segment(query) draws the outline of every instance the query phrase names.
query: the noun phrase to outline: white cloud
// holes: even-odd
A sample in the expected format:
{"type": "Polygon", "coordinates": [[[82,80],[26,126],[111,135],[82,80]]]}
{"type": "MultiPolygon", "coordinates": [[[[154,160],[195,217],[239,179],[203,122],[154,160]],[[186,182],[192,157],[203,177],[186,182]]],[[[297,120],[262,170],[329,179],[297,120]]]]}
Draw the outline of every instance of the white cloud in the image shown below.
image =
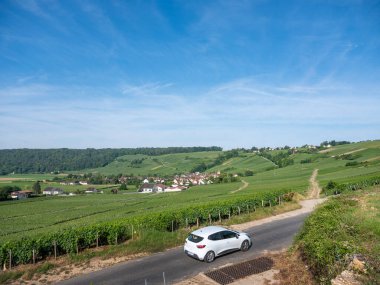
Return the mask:
{"type": "Polygon", "coordinates": [[[172,84],[152,83],[139,86],[125,85],[120,89],[111,89],[106,92],[87,87],[67,87],[44,85],[27,85],[0,89],[1,121],[0,131],[3,135],[0,141],[0,148],[35,147],[119,147],[193,145],[217,145],[228,147],[262,145],[271,141],[275,144],[306,143],[317,143],[319,139],[334,132],[337,137],[352,133],[345,139],[350,139],[359,133],[363,135],[362,139],[373,136],[379,136],[380,119],[377,109],[380,104],[380,97],[343,96],[346,90],[329,86],[307,86],[294,84],[286,86],[274,86],[260,85],[251,79],[241,79],[214,87],[199,96],[186,96],[175,92],[172,84]],[[65,98],[66,93],[72,94],[65,98]]]}

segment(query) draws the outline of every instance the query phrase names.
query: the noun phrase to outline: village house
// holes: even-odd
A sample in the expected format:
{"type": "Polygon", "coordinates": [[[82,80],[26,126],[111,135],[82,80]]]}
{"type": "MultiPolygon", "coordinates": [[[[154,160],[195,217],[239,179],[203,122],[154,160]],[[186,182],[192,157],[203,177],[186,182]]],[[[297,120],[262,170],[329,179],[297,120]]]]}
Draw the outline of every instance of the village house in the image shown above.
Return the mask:
{"type": "Polygon", "coordinates": [[[128,178],[126,176],[122,176],[117,180],[121,183],[127,183],[128,182],[128,178]]]}
{"type": "Polygon", "coordinates": [[[139,188],[138,192],[145,193],[160,193],[164,192],[167,186],[162,184],[145,183],[139,188]]]}
{"type": "Polygon", "coordinates": [[[145,193],[152,193],[153,191],[154,185],[156,184],[148,183],[143,183],[140,187],[138,191],[138,192],[145,193]]]}
{"type": "Polygon", "coordinates": [[[164,192],[167,187],[166,185],[160,184],[155,184],[153,188],[153,192],[164,192]]]}
{"type": "Polygon", "coordinates": [[[104,192],[95,188],[88,188],[85,192],[87,194],[91,194],[102,193],[104,192]]]}
{"type": "Polygon", "coordinates": [[[65,192],[62,189],[54,187],[48,187],[44,189],[42,194],[47,195],[52,195],[50,196],[57,195],[61,195],[65,192]]]}
{"type": "Polygon", "coordinates": [[[74,182],[70,181],[72,182],[60,182],[61,185],[69,185],[74,186],[75,185],[79,185],[80,183],[76,181],[74,182]]]}
{"type": "Polygon", "coordinates": [[[197,173],[187,174],[183,174],[179,177],[178,175],[174,177],[172,186],[188,186],[186,187],[200,185],[212,184],[212,182],[211,178],[215,178],[219,176],[221,172],[217,173],[203,173],[195,172],[197,173]]]}
{"type": "Polygon", "coordinates": [[[138,192],[143,193],[152,193],[173,192],[182,191],[192,186],[201,185],[212,184],[214,179],[220,176],[220,172],[210,173],[204,173],[196,172],[194,173],[177,175],[173,177],[173,181],[170,188],[162,183],[166,181],[159,177],[144,178],[143,183],[138,190],[138,192]],[[154,183],[149,183],[149,180],[156,182],[154,183]]]}
{"type": "Polygon", "coordinates": [[[21,191],[16,191],[11,193],[11,198],[13,199],[17,199],[19,200],[28,198],[32,193],[33,195],[33,192],[29,190],[25,190],[21,191]]]}
{"type": "Polygon", "coordinates": [[[165,190],[165,192],[178,192],[188,189],[184,186],[170,186],[172,187],[167,187],[165,190]]]}

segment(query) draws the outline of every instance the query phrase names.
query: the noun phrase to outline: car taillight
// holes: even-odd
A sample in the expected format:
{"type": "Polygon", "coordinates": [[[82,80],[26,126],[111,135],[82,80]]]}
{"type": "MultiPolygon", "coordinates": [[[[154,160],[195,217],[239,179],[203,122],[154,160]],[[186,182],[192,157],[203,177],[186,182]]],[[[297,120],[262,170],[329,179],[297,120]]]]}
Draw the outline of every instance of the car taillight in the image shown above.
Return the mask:
{"type": "Polygon", "coordinates": [[[205,248],[207,246],[205,245],[197,245],[197,248],[205,248]]]}

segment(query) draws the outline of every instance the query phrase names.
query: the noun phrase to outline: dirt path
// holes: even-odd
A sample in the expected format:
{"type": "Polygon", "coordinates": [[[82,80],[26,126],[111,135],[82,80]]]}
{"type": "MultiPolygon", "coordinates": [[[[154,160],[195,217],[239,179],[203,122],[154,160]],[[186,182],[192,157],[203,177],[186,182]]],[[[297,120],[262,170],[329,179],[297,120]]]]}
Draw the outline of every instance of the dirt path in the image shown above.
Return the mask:
{"type": "Polygon", "coordinates": [[[345,155],[352,154],[358,152],[366,150],[368,148],[363,148],[359,149],[351,151],[344,153],[342,154],[345,155]]]}
{"type": "Polygon", "coordinates": [[[310,186],[309,185],[309,190],[308,199],[315,199],[319,198],[321,190],[321,189],[319,185],[317,180],[316,180],[318,173],[318,169],[315,169],[312,174],[309,180],[310,186]]]}
{"type": "Polygon", "coordinates": [[[239,191],[244,190],[249,184],[249,183],[243,180],[240,181],[244,184],[236,190],[229,192],[231,193],[235,193],[239,191]]]}
{"type": "Polygon", "coordinates": [[[27,180],[30,178],[14,178],[2,177],[1,176],[0,181],[10,181],[23,180],[27,180]]]}
{"type": "Polygon", "coordinates": [[[333,147],[332,147],[319,151],[319,153],[327,153],[333,150],[335,150],[335,148],[333,147]]]}
{"type": "Polygon", "coordinates": [[[376,156],[378,157],[374,157],[366,160],[368,162],[378,160],[380,160],[380,156],[376,156]]]}
{"type": "Polygon", "coordinates": [[[222,166],[228,165],[231,164],[234,159],[235,158],[232,158],[228,160],[223,163],[222,166]]]}

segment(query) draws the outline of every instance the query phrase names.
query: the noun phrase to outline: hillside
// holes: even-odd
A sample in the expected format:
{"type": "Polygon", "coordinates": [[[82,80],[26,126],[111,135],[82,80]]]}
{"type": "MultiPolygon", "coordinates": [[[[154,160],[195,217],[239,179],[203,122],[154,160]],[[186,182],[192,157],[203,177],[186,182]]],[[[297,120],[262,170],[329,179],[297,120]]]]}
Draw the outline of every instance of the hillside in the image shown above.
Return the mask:
{"type": "Polygon", "coordinates": [[[209,172],[213,172],[220,171],[228,173],[240,173],[244,174],[248,170],[252,171],[256,173],[265,171],[274,166],[273,162],[269,161],[266,159],[256,154],[252,153],[240,153],[238,157],[234,157],[226,161],[219,165],[213,167],[207,170],[209,172]]]}
{"type": "MultiPolygon", "coordinates": [[[[112,194],[110,189],[118,185],[90,185],[104,191],[104,194],[95,194],[37,198],[14,201],[5,201],[0,203],[0,213],[2,225],[0,229],[0,253],[12,251],[14,264],[30,263],[31,246],[38,247],[43,259],[51,253],[52,244],[58,242],[59,254],[74,253],[84,249],[93,247],[96,239],[105,245],[138,239],[148,231],[154,229],[154,236],[172,231],[184,229],[189,223],[195,225],[199,222],[203,224],[229,219],[231,215],[238,215],[277,205],[295,192],[308,196],[311,176],[323,189],[331,180],[347,192],[352,192],[351,186],[368,187],[380,181],[380,141],[374,141],[335,146],[327,149],[317,150],[302,149],[269,151],[272,159],[276,160],[282,155],[293,164],[282,167],[274,167],[274,163],[258,154],[248,153],[241,151],[230,156],[225,152],[198,152],[152,156],[140,154],[121,156],[107,166],[96,170],[105,173],[134,171],[137,175],[137,170],[149,172],[155,170],[162,175],[175,171],[182,172],[200,164],[215,166],[206,170],[242,171],[248,169],[254,171],[253,176],[240,177],[240,182],[205,185],[192,187],[182,192],[141,194],[134,187],[120,192],[116,195],[112,194]],[[138,228],[137,237],[132,230],[138,228]],[[222,162],[216,166],[215,161],[222,162]],[[18,247],[24,250],[17,251],[18,247]]],[[[0,177],[0,185],[18,186],[23,189],[28,189],[36,179],[43,179],[43,175],[12,175],[7,177],[0,177]]],[[[68,192],[75,192],[76,187],[88,187],[66,185],[62,186],[56,182],[41,181],[42,188],[49,186],[63,187],[68,192]]],[[[6,263],[6,255],[0,256],[0,265],[6,263]]]]}
{"type": "MultiPolygon", "coordinates": [[[[105,191],[104,195],[29,199],[25,201],[1,202],[0,207],[0,213],[10,225],[3,225],[0,235],[0,240],[4,238],[18,229],[26,233],[26,228],[30,233],[43,231],[64,226],[106,221],[119,217],[134,215],[149,211],[155,212],[176,207],[180,208],[190,204],[195,205],[203,202],[220,200],[261,193],[269,193],[274,191],[297,192],[306,195],[309,187],[309,180],[314,170],[318,169],[317,179],[321,187],[325,186],[330,180],[340,183],[353,183],[367,178],[380,176],[380,141],[374,141],[338,146],[330,149],[312,153],[295,153],[290,156],[294,161],[294,165],[266,170],[268,166],[274,166],[271,162],[255,154],[249,153],[243,153],[208,171],[233,167],[237,170],[249,169],[254,171],[254,176],[244,177],[242,182],[207,185],[194,187],[184,192],[159,195],[144,195],[131,193],[127,195],[109,195],[111,185],[92,185],[105,191]],[[39,216],[49,212],[50,220],[42,221],[39,216]],[[342,155],[346,155],[351,153],[356,155],[350,159],[342,159],[342,155]],[[359,162],[353,166],[345,166],[350,162],[359,162]],[[28,217],[16,213],[27,213],[28,217]],[[308,159],[309,163],[300,163],[308,159]]],[[[197,152],[186,154],[171,154],[152,157],[144,155],[129,155],[120,157],[106,167],[97,170],[101,170],[105,173],[120,172],[149,173],[169,174],[173,171],[180,172],[186,171],[201,162],[213,160],[219,156],[221,152],[197,152]],[[142,160],[140,167],[132,167],[131,162],[135,160],[142,160]]],[[[0,186],[5,185],[19,186],[23,189],[28,189],[37,178],[42,180],[43,176],[19,175],[13,178],[6,178],[0,182],[0,186]],[[26,180],[17,180],[22,177],[26,180]]],[[[52,186],[61,187],[70,192],[74,192],[78,188],[88,186],[64,186],[50,182],[43,182],[41,187],[52,186]]],[[[127,191],[135,191],[135,187],[127,191]]]]}
{"type": "Polygon", "coordinates": [[[81,170],[88,168],[102,167],[107,165],[118,157],[125,155],[134,155],[139,154],[153,156],[166,154],[183,153],[210,151],[221,151],[221,147],[169,147],[167,148],[132,148],[110,149],[24,149],[10,149],[0,150],[0,175],[4,175],[12,173],[22,174],[31,173],[44,173],[81,170]]]}
{"type": "Polygon", "coordinates": [[[244,175],[245,170],[250,170],[255,173],[265,171],[275,165],[266,159],[253,153],[249,153],[239,152],[238,156],[225,160],[220,159],[227,152],[217,151],[209,151],[207,152],[200,152],[171,154],[155,156],[143,155],[127,155],[116,158],[113,162],[104,167],[83,170],[83,172],[88,172],[106,174],[112,174],[123,173],[136,175],[151,176],[159,175],[164,176],[191,172],[201,165],[206,165],[206,172],[214,172],[221,171],[227,173],[239,173],[244,175]],[[214,167],[207,168],[207,165],[215,165],[214,167]]]}
{"type": "Polygon", "coordinates": [[[223,152],[219,151],[208,151],[206,152],[199,152],[185,153],[169,154],[154,156],[140,154],[134,155],[127,155],[116,158],[115,160],[106,166],[98,168],[88,169],[83,170],[83,172],[88,172],[106,174],[114,174],[121,173],[142,176],[162,175],[160,176],[179,174],[191,171],[193,168],[202,163],[207,163],[211,162],[219,156],[223,152]]]}

